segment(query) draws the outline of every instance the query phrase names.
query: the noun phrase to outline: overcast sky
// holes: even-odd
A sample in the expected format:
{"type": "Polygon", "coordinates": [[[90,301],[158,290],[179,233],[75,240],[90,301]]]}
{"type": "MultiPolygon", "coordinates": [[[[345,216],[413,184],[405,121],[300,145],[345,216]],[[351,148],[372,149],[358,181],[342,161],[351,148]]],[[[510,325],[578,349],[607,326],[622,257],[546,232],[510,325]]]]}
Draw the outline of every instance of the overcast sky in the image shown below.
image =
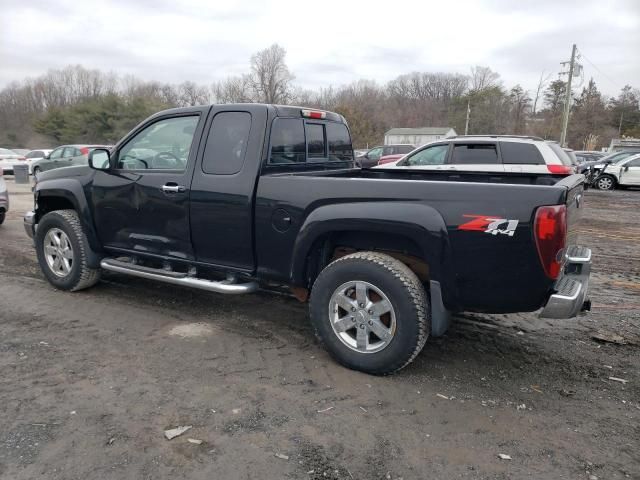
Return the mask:
{"type": "Polygon", "coordinates": [[[287,62],[299,86],[310,88],[335,86],[366,78],[383,83],[403,73],[418,71],[468,73],[472,65],[486,65],[500,73],[507,87],[519,83],[528,89],[534,89],[542,70],[556,78],[561,62],[569,57],[572,43],[577,42],[586,79],[593,75],[602,91],[614,95],[625,83],[640,88],[640,0],[452,0],[356,1],[244,0],[0,0],[0,86],[71,64],[174,83],[190,80],[205,84],[247,71],[251,54],[276,42],[287,50],[287,62]]]}

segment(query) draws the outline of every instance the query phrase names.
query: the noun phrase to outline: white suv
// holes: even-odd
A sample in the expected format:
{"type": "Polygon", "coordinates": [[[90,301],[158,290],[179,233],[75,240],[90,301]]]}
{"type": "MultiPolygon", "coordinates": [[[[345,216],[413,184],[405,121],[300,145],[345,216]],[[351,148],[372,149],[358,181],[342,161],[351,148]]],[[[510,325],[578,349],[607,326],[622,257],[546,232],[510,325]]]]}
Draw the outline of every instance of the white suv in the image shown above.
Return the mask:
{"type": "Polygon", "coordinates": [[[556,143],[536,137],[506,136],[497,135],[493,136],[460,136],[452,137],[425,145],[413,151],[394,163],[382,165],[376,168],[396,168],[482,172],[509,172],[570,174],[575,172],[571,160],[564,150],[556,143]]]}

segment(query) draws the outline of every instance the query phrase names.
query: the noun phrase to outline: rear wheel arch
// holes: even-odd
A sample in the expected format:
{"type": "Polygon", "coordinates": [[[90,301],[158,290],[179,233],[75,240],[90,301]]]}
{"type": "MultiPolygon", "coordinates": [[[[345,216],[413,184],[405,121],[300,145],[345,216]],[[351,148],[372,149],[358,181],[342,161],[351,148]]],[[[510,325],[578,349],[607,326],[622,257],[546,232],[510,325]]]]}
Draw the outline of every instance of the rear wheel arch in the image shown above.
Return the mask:
{"type": "Polygon", "coordinates": [[[299,260],[297,265],[294,265],[293,275],[297,283],[310,288],[321,271],[334,261],[345,256],[362,251],[371,251],[385,254],[397,259],[409,267],[423,283],[428,283],[430,276],[430,270],[428,260],[424,257],[421,247],[411,238],[400,234],[375,231],[349,230],[341,230],[337,231],[326,232],[316,238],[304,256],[304,264],[299,260]]]}

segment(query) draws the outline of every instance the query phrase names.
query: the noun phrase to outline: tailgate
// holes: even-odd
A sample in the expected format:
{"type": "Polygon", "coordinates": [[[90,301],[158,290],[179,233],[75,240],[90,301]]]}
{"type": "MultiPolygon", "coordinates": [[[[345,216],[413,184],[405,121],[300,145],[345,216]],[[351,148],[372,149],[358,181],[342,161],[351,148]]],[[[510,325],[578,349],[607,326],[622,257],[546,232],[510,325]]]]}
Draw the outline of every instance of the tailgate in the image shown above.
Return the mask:
{"type": "Polygon", "coordinates": [[[565,186],[568,190],[566,196],[565,202],[567,209],[567,239],[566,246],[569,247],[577,244],[578,230],[579,223],[584,205],[584,193],[585,177],[582,175],[572,175],[555,185],[559,186],[565,186]]]}

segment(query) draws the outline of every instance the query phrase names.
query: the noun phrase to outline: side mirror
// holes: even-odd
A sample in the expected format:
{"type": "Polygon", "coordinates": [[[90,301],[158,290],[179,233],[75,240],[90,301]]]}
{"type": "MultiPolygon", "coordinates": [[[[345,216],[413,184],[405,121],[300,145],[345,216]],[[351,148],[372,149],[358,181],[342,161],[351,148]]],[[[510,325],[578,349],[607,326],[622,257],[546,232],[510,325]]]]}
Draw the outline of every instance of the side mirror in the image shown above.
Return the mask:
{"type": "Polygon", "coordinates": [[[89,152],[88,159],[88,163],[90,168],[98,170],[108,170],[110,167],[110,151],[105,148],[97,148],[89,152]]]}
{"type": "Polygon", "coordinates": [[[610,159],[607,160],[603,163],[610,164],[612,163],[612,160],[610,159]]]}
{"type": "Polygon", "coordinates": [[[625,173],[626,172],[629,171],[629,165],[626,165],[624,168],[625,173]]]}
{"type": "Polygon", "coordinates": [[[48,160],[49,158],[50,160],[50,154],[45,154],[43,158],[48,160]]]}

